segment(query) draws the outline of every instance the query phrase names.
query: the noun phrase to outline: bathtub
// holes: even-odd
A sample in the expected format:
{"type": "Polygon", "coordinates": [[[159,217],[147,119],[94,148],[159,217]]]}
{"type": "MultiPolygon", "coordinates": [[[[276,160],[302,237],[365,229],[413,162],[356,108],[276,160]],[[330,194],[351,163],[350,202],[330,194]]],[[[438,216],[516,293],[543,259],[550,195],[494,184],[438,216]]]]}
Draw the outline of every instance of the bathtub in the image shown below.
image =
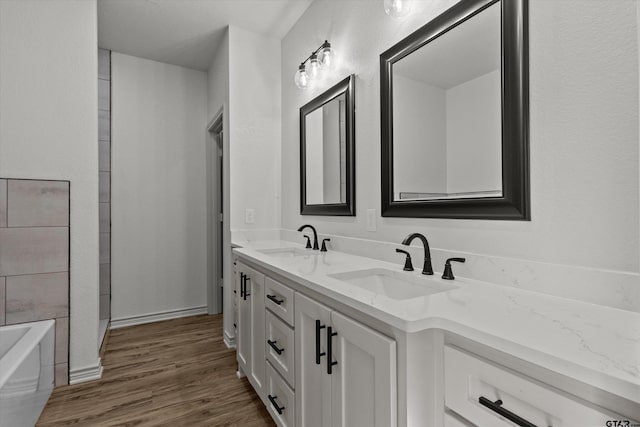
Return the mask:
{"type": "Polygon", "coordinates": [[[34,427],[54,387],[54,348],[55,320],[50,320],[0,327],[0,427],[34,427]]]}

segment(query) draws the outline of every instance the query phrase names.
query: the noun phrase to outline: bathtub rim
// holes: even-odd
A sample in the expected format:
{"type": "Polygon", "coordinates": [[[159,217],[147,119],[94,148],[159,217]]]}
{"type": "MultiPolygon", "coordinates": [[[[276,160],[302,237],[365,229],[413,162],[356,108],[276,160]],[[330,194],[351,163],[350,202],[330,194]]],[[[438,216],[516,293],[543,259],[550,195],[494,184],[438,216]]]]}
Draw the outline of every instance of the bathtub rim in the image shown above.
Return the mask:
{"type": "MultiPolygon", "coordinates": [[[[46,320],[9,325],[0,326],[0,336],[3,330],[10,330],[28,328],[27,333],[17,341],[0,360],[0,389],[5,385],[8,380],[30,353],[42,340],[49,331],[53,329],[55,335],[55,319],[46,320]]],[[[54,338],[54,347],[55,345],[55,336],[54,338]]]]}

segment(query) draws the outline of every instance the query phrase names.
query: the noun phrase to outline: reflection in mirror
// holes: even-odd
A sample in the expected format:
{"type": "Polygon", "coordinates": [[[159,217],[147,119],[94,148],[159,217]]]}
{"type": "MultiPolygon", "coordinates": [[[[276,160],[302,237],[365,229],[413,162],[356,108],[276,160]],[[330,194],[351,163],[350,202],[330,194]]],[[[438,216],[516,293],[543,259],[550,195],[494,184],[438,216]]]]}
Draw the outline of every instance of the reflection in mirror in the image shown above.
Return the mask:
{"type": "Polygon", "coordinates": [[[501,22],[500,3],[496,3],[417,50],[393,64],[393,168],[394,200],[405,200],[498,197],[502,197],[501,62],[501,22]]]}
{"type": "Polygon", "coordinates": [[[346,203],[346,115],[345,110],[346,94],[342,94],[305,116],[306,144],[306,188],[307,204],[314,205],[346,203]]]}
{"type": "Polygon", "coordinates": [[[355,143],[354,76],[349,76],[312,100],[300,109],[300,159],[301,163],[300,178],[300,195],[301,215],[330,215],[355,216],[355,143]]]}

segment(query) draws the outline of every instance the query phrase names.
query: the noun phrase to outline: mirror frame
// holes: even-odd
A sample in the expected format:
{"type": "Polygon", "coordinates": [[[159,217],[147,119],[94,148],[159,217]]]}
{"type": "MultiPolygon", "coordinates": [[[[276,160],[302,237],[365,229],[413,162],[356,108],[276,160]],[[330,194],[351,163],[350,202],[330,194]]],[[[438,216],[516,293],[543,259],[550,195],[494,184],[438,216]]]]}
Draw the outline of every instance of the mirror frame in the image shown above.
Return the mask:
{"type": "Polygon", "coordinates": [[[300,108],[299,116],[300,124],[300,215],[341,216],[355,216],[355,75],[352,74],[315,98],[300,108]],[[323,204],[307,204],[306,185],[306,125],[305,116],[339,96],[345,93],[346,135],[345,147],[346,151],[346,186],[345,203],[323,204]]]}
{"type": "Polygon", "coordinates": [[[459,2],[384,52],[380,56],[381,110],[381,211],[383,217],[407,217],[506,220],[530,220],[529,161],[529,145],[528,0],[467,0],[459,2]],[[499,1],[501,5],[502,46],[501,50],[502,110],[502,197],[466,198],[442,200],[395,201],[393,189],[393,97],[392,66],[396,62],[499,1]]]}

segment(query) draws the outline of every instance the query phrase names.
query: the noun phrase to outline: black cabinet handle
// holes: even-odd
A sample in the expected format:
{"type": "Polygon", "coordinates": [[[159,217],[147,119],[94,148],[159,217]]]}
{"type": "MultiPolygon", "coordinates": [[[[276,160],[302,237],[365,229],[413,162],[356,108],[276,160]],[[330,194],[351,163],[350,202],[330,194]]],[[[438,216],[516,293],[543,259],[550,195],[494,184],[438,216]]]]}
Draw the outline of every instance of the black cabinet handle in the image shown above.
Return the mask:
{"type": "Polygon", "coordinates": [[[281,300],[277,299],[276,295],[267,295],[267,298],[273,302],[278,305],[281,305],[284,301],[285,300],[281,300]]]}
{"type": "Polygon", "coordinates": [[[267,340],[267,342],[272,349],[279,355],[280,355],[286,350],[283,348],[278,348],[276,344],[278,342],[276,341],[267,340]]]}
{"type": "Polygon", "coordinates": [[[245,275],[244,273],[240,273],[240,295],[242,299],[244,297],[244,293],[245,275]]]}
{"type": "Polygon", "coordinates": [[[325,325],[321,325],[321,321],[320,320],[316,320],[316,353],[316,364],[319,365],[321,364],[321,360],[320,360],[322,356],[326,355],[326,353],[324,352],[320,352],[321,340],[321,329],[325,328],[326,326],[325,325]]]}
{"type": "Polygon", "coordinates": [[[497,400],[494,402],[480,395],[479,399],[479,403],[500,415],[504,417],[521,427],[536,427],[535,425],[524,419],[512,412],[501,406],[503,404],[502,400],[497,400]]]}
{"type": "Polygon", "coordinates": [[[277,400],[276,402],[277,396],[268,395],[268,398],[274,408],[278,413],[280,415],[282,415],[284,411],[285,407],[284,406],[280,407],[277,402],[277,400]]]}
{"type": "Polygon", "coordinates": [[[332,368],[333,366],[338,364],[338,362],[336,361],[332,361],[332,337],[338,335],[338,333],[333,331],[332,327],[329,326],[327,330],[327,374],[331,375],[332,373],[332,368]]]}
{"type": "Polygon", "coordinates": [[[252,295],[251,294],[247,292],[247,282],[251,280],[251,278],[245,275],[244,288],[244,300],[246,300],[248,296],[252,295]]]}

